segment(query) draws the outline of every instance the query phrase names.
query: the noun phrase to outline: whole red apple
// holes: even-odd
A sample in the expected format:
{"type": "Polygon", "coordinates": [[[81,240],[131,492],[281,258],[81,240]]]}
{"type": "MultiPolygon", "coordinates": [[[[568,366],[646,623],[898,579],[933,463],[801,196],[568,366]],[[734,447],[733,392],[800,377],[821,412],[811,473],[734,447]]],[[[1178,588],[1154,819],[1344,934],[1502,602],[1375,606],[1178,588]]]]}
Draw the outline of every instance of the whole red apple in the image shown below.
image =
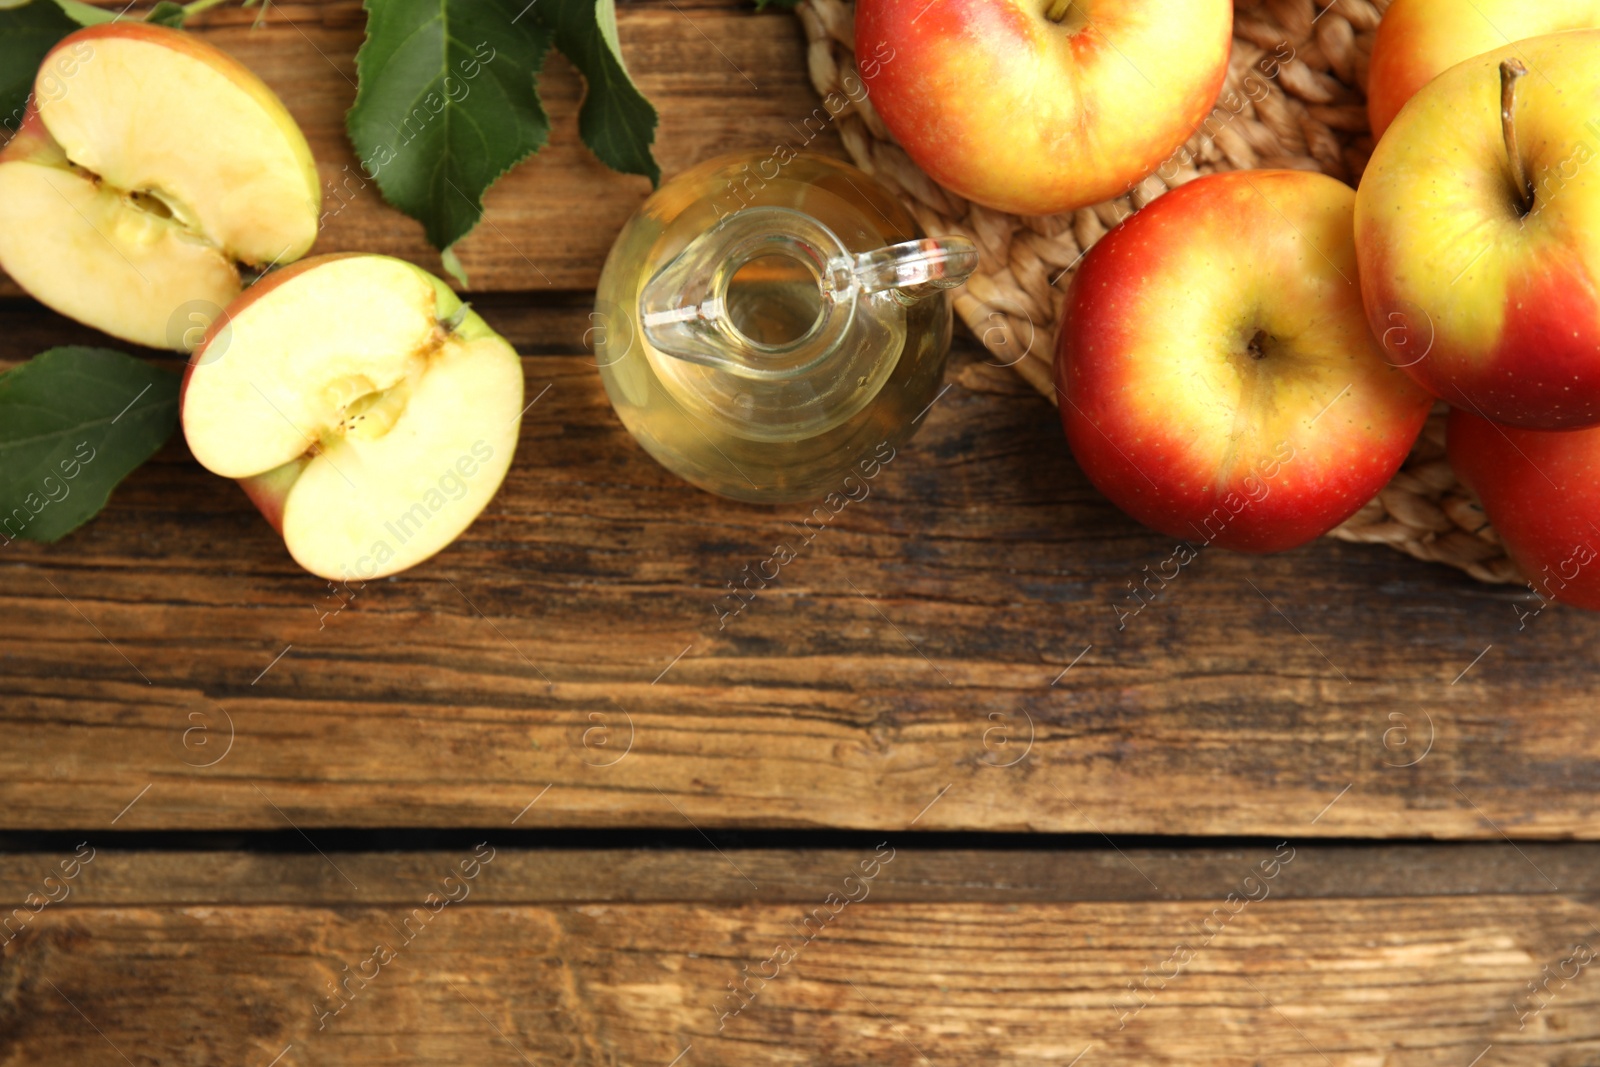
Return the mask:
{"type": "Polygon", "coordinates": [[[1565,432],[1543,432],[1504,427],[1456,409],[1449,417],[1447,436],[1448,458],[1460,478],[1478,497],[1503,546],[1539,596],[1600,611],[1600,429],[1565,432]]]}
{"type": "Polygon", "coordinates": [[[1368,110],[1373,137],[1381,137],[1405,103],[1433,78],[1459,63],[1514,41],[1565,30],[1600,27],[1600,0],[1471,0],[1396,0],[1385,11],[1376,36],[1369,69],[1368,110]]]}
{"type": "Polygon", "coordinates": [[[1354,192],[1333,178],[1308,172],[1241,170],[1201,178],[1164,195],[1105,236],[1087,255],[1066,295],[1058,350],[1057,381],[1062,419],[1074,456],[1094,484],[1133,518],[1185,541],[1256,552],[1279,551],[1313,540],[1355,512],[1389,481],[1414,443],[1433,401],[1386,360],[1363,319],[1352,231],[1354,192]]]}
{"type": "Polygon", "coordinates": [[[1436,397],[1500,423],[1531,429],[1573,429],[1600,424],[1600,109],[1600,30],[1579,30],[1533,38],[1476,57],[1447,70],[1412,97],[1379,143],[1361,182],[1356,205],[1356,241],[1365,303],[1373,333],[1408,342],[1402,351],[1391,344],[1392,358],[1436,397]]]}
{"type": "Polygon", "coordinates": [[[1179,5],[1152,0],[857,0],[855,31],[857,54],[875,57],[860,67],[874,108],[911,158],[940,184],[976,202],[1016,214],[1049,215],[1118,196],[1151,172],[1191,135],[1213,106],[1225,75],[1231,48],[1232,0],[1187,0],[1179,5]]]}

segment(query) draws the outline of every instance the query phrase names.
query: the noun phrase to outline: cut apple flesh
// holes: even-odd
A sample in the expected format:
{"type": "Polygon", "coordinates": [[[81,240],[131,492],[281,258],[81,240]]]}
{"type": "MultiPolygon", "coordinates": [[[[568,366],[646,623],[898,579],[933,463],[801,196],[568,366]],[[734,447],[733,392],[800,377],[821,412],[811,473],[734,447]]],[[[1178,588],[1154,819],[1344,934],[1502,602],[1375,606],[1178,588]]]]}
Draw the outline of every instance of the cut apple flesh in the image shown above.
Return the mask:
{"type": "Polygon", "coordinates": [[[208,320],[205,310],[225,307],[240,290],[240,275],[232,260],[215,246],[180,225],[134,202],[132,197],[69,168],[41,166],[31,162],[0,163],[0,215],[7,216],[0,233],[0,263],[24,289],[56,311],[134,343],[160,348],[177,348],[187,331],[190,341],[199,339],[208,320]],[[192,302],[199,319],[191,321],[183,313],[183,305],[192,302]]]}
{"type": "Polygon", "coordinates": [[[25,290],[56,310],[123,339],[155,347],[191,347],[201,333],[184,313],[186,304],[213,314],[240,292],[239,263],[259,268],[300,258],[315,240],[320,202],[319,182],[309,148],[290,114],[257,77],[225,54],[180,32],[146,24],[110,23],[80,31],[61,42],[42,64],[28,120],[0,157],[0,264],[25,290]]]}
{"type": "Polygon", "coordinates": [[[394,573],[439,552],[465,529],[493,496],[509,467],[519,431],[524,381],[517,353],[435,277],[399,260],[366,255],[316,258],[277,274],[241,296],[192,363],[183,398],[183,425],[190,448],[203,465],[217,474],[240,479],[261,510],[279,526],[292,556],[307,570],[330,579],[368,579],[394,573]]]}

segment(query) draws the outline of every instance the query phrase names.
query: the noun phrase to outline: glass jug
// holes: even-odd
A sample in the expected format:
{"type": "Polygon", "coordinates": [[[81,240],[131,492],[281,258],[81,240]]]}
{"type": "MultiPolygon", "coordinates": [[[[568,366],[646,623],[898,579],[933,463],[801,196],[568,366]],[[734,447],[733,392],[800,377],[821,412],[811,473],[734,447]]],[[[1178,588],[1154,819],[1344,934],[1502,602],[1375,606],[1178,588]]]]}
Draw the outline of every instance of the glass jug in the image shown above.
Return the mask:
{"type": "Polygon", "coordinates": [[[746,154],[716,158],[688,170],[658,190],[625,225],[603,268],[591,333],[600,372],[612,404],[630,433],[663,465],[700,488],[743,501],[771,503],[805,500],[838,491],[851,471],[866,463],[882,464],[913,431],[938,395],[950,340],[951,311],[942,291],[961,284],[977,265],[976,247],[964,238],[922,239],[911,214],[864,172],[824,156],[790,153],[784,158],[746,154]]]}

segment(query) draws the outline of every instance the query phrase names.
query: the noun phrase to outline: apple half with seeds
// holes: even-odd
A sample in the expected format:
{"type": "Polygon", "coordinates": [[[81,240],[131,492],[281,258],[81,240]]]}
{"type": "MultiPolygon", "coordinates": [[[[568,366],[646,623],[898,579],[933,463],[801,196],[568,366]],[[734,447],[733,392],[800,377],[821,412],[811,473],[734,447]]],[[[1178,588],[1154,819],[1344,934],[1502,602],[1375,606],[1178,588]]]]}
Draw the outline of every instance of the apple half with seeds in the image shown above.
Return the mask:
{"type": "Polygon", "coordinates": [[[152,347],[191,350],[213,317],[241,291],[240,265],[258,269],[299,259],[314,243],[319,223],[320,184],[310,150],[294,119],[261,80],[230,56],[186,33],[151,24],[117,21],[79,30],[59,42],[41,63],[24,123],[0,155],[0,265],[23,289],[54,310],[121,339],[152,347]]]}
{"type": "Polygon", "coordinates": [[[381,255],[316,256],[271,274],[242,293],[214,323],[188,365],[180,401],[183,431],[194,456],[211,472],[238,480],[303,568],[327,580],[366,580],[401,572],[442,550],[465,530],[493,497],[508,470],[519,435],[525,383],[517,352],[436,277],[408,263],[381,255]]]}

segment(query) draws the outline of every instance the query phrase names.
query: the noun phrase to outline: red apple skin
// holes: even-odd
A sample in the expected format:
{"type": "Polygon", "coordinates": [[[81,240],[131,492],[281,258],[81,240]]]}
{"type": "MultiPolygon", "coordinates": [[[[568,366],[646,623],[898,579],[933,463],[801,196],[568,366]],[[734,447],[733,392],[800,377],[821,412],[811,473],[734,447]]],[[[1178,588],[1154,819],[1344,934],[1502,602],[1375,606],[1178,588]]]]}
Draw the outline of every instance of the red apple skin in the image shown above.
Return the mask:
{"type": "Polygon", "coordinates": [[[309,456],[303,456],[274,470],[248,478],[239,479],[238,483],[247,496],[277,533],[283,535],[283,516],[289,492],[310,461],[309,456]]]}
{"type": "Polygon", "coordinates": [[[1458,0],[1395,0],[1384,13],[1373,47],[1368,78],[1368,115],[1374,139],[1381,138],[1403,106],[1422,87],[1449,68],[1476,55],[1506,45],[1508,36],[1516,40],[1567,30],[1600,27],[1600,0],[1472,0],[1471,5],[1458,0]]]}
{"type": "Polygon", "coordinates": [[[1507,553],[1540,596],[1591,610],[1600,610],[1600,429],[1560,432],[1535,431],[1501,426],[1461,410],[1452,410],[1447,427],[1447,446],[1450,463],[1464,484],[1476,494],[1507,553]]]}
{"type": "Polygon", "coordinates": [[[1048,0],[861,0],[856,5],[855,35],[859,69],[877,113],[912,159],[942,186],[981,204],[1022,215],[1049,215],[1120,196],[1154,170],[1193,134],[1215,103],[1226,74],[1232,39],[1232,0],[1077,0],[1066,21],[1055,23],[1047,15],[1048,0]]]}
{"type": "Polygon", "coordinates": [[[1390,357],[1435,397],[1509,425],[1542,430],[1580,429],[1600,423],[1600,305],[1589,270],[1575,256],[1553,249],[1541,260],[1526,260],[1511,270],[1501,303],[1503,307],[1502,329],[1491,345],[1451,336],[1394,281],[1396,275],[1388,239],[1378,235],[1376,226],[1357,229],[1363,267],[1362,282],[1370,326],[1376,335],[1427,349],[1414,363],[1398,348],[1392,348],[1390,357]]]}
{"type": "Polygon", "coordinates": [[[19,161],[39,160],[50,155],[60,156],[60,150],[45,128],[34,101],[29,99],[22,122],[13,136],[0,150],[0,163],[19,161]]]}
{"type": "Polygon", "coordinates": [[[1352,236],[1354,191],[1326,175],[1284,171],[1212,174],[1165,194],[1100,240],[1084,259],[1065,298],[1056,367],[1061,416],[1072,453],[1095,486],[1135,520],[1177,538],[1248,552],[1279,552],[1311,541],[1349,517],[1386,485],[1411,449],[1433,400],[1386,360],[1364,323],[1352,236]],[[1268,336],[1266,355],[1254,359],[1247,342],[1260,331],[1268,336]]]}

